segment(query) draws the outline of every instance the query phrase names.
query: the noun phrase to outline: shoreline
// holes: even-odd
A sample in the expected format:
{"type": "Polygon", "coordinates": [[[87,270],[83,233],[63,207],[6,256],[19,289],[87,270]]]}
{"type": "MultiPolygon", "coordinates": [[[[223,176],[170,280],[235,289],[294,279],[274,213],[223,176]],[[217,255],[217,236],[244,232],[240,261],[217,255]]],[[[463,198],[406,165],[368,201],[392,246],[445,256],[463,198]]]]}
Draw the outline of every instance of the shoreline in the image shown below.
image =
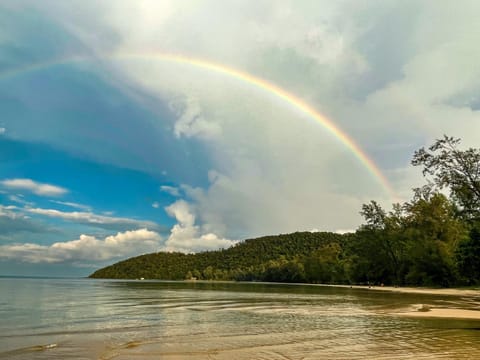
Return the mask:
{"type": "Polygon", "coordinates": [[[381,291],[403,293],[419,294],[432,295],[440,295],[463,296],[480,297],[480,288],[439,288],[417,287],[405,287],[383,286],[352,285],[341,285],[319,284],[310,284],[312,285],[347,288],[368,290],[371,291],[381,291]]]}
{"type": "Polygon", "coordinates": [[[414,311],[407,310],[409,311],[390,312],[389,315],[393,315],[409,317],[424,318],[437,318],[452,319],[475,320],[480,320],[480,310],[470,310],[458,308],[432,308],[427,311],[414,310],[414,311]]]}
{"type": "MultiPolygon", "coordinates": [[[[450,306],[450,307],[432,305],[418,304],[412,304],[411,306],[390,311],[381,312],[382,314],[392,316],[400,316],[422,318],[436,318],[474,320],[480,320],[480,288],[439,288],[417,287],[372,286],[364,285],[321,284],[289,283],[284,283],[264,282],[256,284],[282,284],[298,286],[302,285],[324,287],[330,287],[378,292],[388,292],[410,294],[415,294],[439,296],[449,296],[473,298],[479,302],[478,309],[468,309],[450,306]]],[[[257,283],[255,282],[245,282],[248,283],[257,283]]]]}
{"type": "Polygon", "coordinates": [[[472,309],[472,306],[465,307],[457,306],[459,307],[431,304],[410,304],[410,306],[386,311],[378,311],[379,314],[391,316],[400,316],[422,318],[443,318],[473,320],[480,320],[480,288],[444,288],[410,287],[379,286],[357,285],[329,284],[297,283],[259,282],[214,281],[216,280],[182,280],[178,281],[148,280],[139,280],[102,279],[105,280],[151,282],[207,283],[218,284],[224,283],[229,284],[247,284],[270,285],[324,287],[360,290],[375,292],[383,292],[426,295],[437,296],[450,296],[462,298],[470,298],[474,301],[478,301],[478,305],[476,309],[472,309]]]}
{"type": "MultiPolygon", "coordinates": [[[[237,282],[240,283],[264,284],[300,286],[304,285],[315,287],[328,287],[369,291],[376,292],[388,292],[404,294],[414,294],[438,296],[449,296],[475,298],[479,302],[478,310],[468,309],[450,306],[450,307],[420,304],[412,304],[408,307],[379,313],[390,316],[397,316],[423,318],[440,318],[449,319],[480,320],[480,288],[439,288],[417,287],[372,286],[364,285],[321,284],[303,283],[289,283],[267,282],[237,282]]],[[[236,282],[222,281],[229,283],[234,283],[236,282]]]]}
{"type": "Polygon", "coordinates": [[[184,280],[143,279],[127,279],[105,278],[92,278],[88,277],[84,279],[96,280],[138,282],[143,282],[147,283],[152,282],[179,283],[194,283],[217,284],[247,284],[270,285],[297,286],[327,287],[375,291],[380,291],[432,295],[444,295],[459,296],[480,297],[480,286],[476,287],[462,288],[442,288],[420,287],[415,287],[409,286],[403,287],[372,285],[359,285],[337,284],[315,283],[299,283],[277,282],[249,281],[219,280],[192,280],[188,279],[184,280]]]}
{"type": "MultiPolygon", "coordinates": [[[[403,287],[380,286],[378,287],[366,287],[367,290],[392,292],[410,294],[433,295],[463,297],[472,298],[479,301],[477,309],[466,308],[451,306],[441,306],[426,304],[413,304],[409,307],[401,309],[385,312],[386,315],[421,318],[435,318],[452,319],[475,320],[480,320],[480,289],[445,288],[425,288],[403,287]]],[[[352,288],[360,289],[365,287],[359,286],[352,286],[352,288]]]]}

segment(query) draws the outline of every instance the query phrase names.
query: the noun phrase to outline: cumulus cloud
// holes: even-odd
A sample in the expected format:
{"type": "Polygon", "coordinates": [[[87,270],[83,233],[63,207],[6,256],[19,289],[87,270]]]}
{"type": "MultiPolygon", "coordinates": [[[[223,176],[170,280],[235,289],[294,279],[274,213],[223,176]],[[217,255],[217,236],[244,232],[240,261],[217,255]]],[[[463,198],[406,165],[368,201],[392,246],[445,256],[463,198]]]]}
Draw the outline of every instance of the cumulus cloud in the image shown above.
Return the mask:
{"type": "Polygon", "coordinates": [[[80,235],[79,239],[65,242],[58,242],[51,245],[43,245],[28,243],[21,244],[3,245],[0,246],[0,259],[13,259],[33,263],[55,263],[68,262],[76,265],[80,265],[84,263],[99,262],[129,257],[130,256],[157,251],[161,243],[162,239],[158,233],[144,229],[139,229],[131,231],[120,232],[115,235],[108,236],[103,239],[98,239],[94,236],[80,235]]]}
{"type": "Polygon", "coordinates": [[[20,190],[25,190],[40,196],[55,196],[53,197],[61,196],[67,193],[68,191],[67,189],[54,185],[43,183],[37,182],[31,179],[21,178],[15,179],[6,179],[0,182],[0,184],[9,189],[20,190]]]}
{"type": "Polygon", "coordinates": [[[295,185],[295,192],[288,183],[275,178],[250,172],[248,168],[244,168],[243,177],[233,177],[220,175],[213,181],[207,190],[199,188],[189,188],[188,194],[192,200],[201,223],[211,231],[229,234],[234,234],[236,238],[301,231],[308,231],[313,228],[320,229],[324,231],[334,231],[346,223],[352,223],[352,228],[361,221],[357,210],[362,202],[368,202],[368,197],[358,197],[333,193],[329,194],[322,191],[315,191],[315,178],[309,178],[307,174],[298,173],[299,179],[304,179],[304,186],[300,183],[295,185]],[[345,221],[344,216],[354,220],[345,221]]]}
{"type": "MultiPolygon", "coordinates": [[[[230,247],[237,242],[218,236],[211,232],[206,231],[204,227],[195,224],[195,216],[190,204],[183,200],[179,200],[166,208],[167,213],[176,219],[177,223],[171,229],[170,235],[165,241],[159,233],[144,228],[122,232],[100,239],[94,236],[83,234],[76,240],[54,243],[50,245],[43,245],[32,243],[15,243],[0,246],[0,259],[13,259],[31,263],[59,263],[68,262],[76,266],[99,263],[158,251],[178,251],[188,253],[230,247]]],[[[0,234],[22,231],[28,231],[33,232],[42,230],[33,228],[25,215],[16,212],[18,208],[14,206],[0,206],[0,234]]],[[[50,209],[26,209],[31,213],[62,218],[83,223],[95,223],[102,222],[102,225],[119,222],[123,224],[134,222],[130,219],[116,218],[95,215],[88,213],[63,213],[59,211],[50,209]]]]}
{"type": "Polygon", "coordinates": [[[2,135],[6,133],[6,128],[2,127],[0,127],[0,135],[2,135]]]}
{"type": "Polygon", "coordinates": [[[33,214],[62,219],[68,221],[109,229],[116,229],[134,226],[141,229],[143,227],[153,229],[157,229],[158,225],[154,222],[121,217],[117,217],[100,215],[90,212],[66,212],[54,209],[34,208],[26,208],[25,211],[32,214],[33,214]]]}
{"type": "Polygon", "coordinates": [[[164,250],[169,251],[178,251],[187,253],[208,250],[215,250],[221,248],[228,248],[235,244],[235,241],[223,238],[222,238],[211,232],[204,233],[201,227],[195,224],[195,216],[192,211],[189,204],[183,200],[179,200],[166,208],[167,213],[177,220],[177,224],[172,227],[170,235],[166,241],[164,250]]]}

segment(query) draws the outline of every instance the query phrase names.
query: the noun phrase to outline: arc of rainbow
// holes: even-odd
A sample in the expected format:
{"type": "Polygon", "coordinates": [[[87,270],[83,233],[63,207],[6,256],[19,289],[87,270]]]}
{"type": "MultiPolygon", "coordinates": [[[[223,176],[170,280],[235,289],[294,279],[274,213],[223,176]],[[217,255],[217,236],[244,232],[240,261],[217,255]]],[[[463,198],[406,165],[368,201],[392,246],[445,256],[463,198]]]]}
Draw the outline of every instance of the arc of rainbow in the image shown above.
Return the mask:
{"type": "Polygon", "coordinates": [[[386,178],[377,166],[351,137],[337,126],[329,119],[317,111],[301,99],[278,86],[264,79],[225,65],[208,60],[186,56],[178,54],[162,53],[158,52],[154,53],[131,53],[123,52],[111,54],[91,56],[75,56],[27,66],[14,69],[6,72],[0,73],[0,80],[22,74],[28,72],[36,71],[58,65],[80,62],[98,60],[115,60],[130,59],[149,60],[153,59],[187,65],[207,70],[230,77],[262,90],[276,97],[295,108],[318,123],[336,138],[354,154],[356,158],[360,161],[377,180],[391,198],[396,200],[396,194],[386,178]]]}

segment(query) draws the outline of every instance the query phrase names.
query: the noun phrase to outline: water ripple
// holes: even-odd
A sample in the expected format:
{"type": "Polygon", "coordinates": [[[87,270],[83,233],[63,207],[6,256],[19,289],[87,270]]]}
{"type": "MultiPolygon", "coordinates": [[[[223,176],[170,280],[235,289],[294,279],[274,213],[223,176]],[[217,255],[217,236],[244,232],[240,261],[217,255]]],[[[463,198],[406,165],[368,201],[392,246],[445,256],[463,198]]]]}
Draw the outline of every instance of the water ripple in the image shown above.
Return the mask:
{"type": "Polygon", "coordinates": [[[356,359],[463,359],[480,358],[480,322],[468,320],[412,318],[391,315],[392,311],[427,304],[439,307],[478,308],[478,299],[466,297],[376,293],[357,290],[298,286],[243,284],[126,282],[83,280],[74,281],[56,280],[13,282],[2,279],[0,283],[0,359],[204,359],[356,359]]]}

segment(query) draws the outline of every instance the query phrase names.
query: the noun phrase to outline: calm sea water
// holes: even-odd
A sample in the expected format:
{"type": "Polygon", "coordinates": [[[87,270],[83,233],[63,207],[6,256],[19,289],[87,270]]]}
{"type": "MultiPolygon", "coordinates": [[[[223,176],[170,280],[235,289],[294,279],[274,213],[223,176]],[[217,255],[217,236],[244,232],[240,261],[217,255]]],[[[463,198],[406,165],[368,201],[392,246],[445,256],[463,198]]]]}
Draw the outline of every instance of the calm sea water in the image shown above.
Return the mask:
{"type": "Polygon", "coordinates": [[[294,285],[183,282],[115,281],[81,279],[34,279],[0,278],[0,359],[290,359],[476,359],[480,358],[480,322],[469,320],[410,318],[396,315],[391,312],[423,303],[437,306],[454,304],[464,308],[478,308],[478,298],[403,294],[357,289],[294,285]]]}

